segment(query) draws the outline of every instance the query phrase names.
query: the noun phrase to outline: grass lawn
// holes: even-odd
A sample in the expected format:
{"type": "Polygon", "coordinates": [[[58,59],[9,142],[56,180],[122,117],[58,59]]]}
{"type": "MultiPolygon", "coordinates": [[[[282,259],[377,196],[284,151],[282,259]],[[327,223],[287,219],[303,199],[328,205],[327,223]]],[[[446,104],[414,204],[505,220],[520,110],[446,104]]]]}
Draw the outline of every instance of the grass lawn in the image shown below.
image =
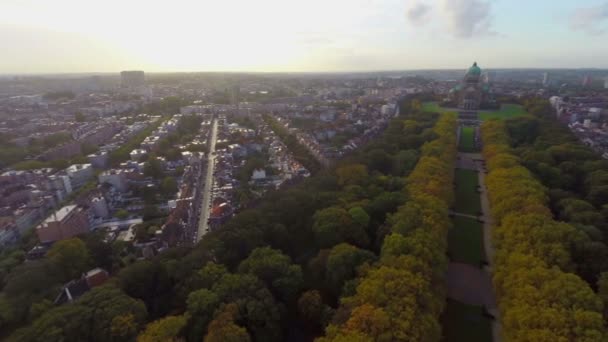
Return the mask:
{"type": "Polygon", "coordinates": [[[479,116],[482,121],[494,118],[502,119],[506,119],[514,117],[527,115],[527,113],[523,107],[523,106],[515,104],[502,104],[500,110],[492,111],[480,111],[479,116]]]}
{"type": "MultiPolygon", "coordinates": [[[[527,115],[527,113],[523,107],[523,106],[515,104],[503,104],[499,110],[479,110],[479,117],[482,121],[494,118],[502,119],[506,119],[514,117],[527,115]]],[[[424,102],[422,106],[423,111],[441,113],[441,114],[449,112],[456,113],[458,110],[451,108],[444,108],[440,106],[437,102],[424,102]]]]}
{"type": "Polygon", "coordinates": [[[476,267],[480,267],[481,263],[486,261],[483,245],[483,224],[474,219],[464,217],[456,216],[452,219],[453,225],[448,234],[448,250],[451,260],[455,262],[467,263],[476,267]]]}
{"type": "Polygon", "coordinates": [[[441,114],[450,112],[452,113],[456,113],[455,109],[445,108],[441,107],[437,102],[426,102],[422,104],[422,110],[426,112],[432,112],[441,113],[441,114]]]}
{"type": "Polygon", "coordinates": [[[475,143],[475,128],[470,126],[464,126],[461,128],[459,146],[459,151],[469,153],[474,152],[478,152],[475,143]]]}
{"type": "Polygon", "coordinates": [[[463,169],[455,169],[455,199],[454,210],[459,213],[474,215],[478,215],[481,210],[481,206],[479,193],[477,192],[478,180],[478,175],[476,171],[463,169]]]}
{"type": "Polygon", "coordinates": [[[459,342],[463,341],[470,342],[491,342],[492,338],[491,319],[483,315],[481,307],[466,305],[453,300],[448,300],[447,305],[442,317],[443,331],[443,337],[442,341],[447,342],[459,342]]]}

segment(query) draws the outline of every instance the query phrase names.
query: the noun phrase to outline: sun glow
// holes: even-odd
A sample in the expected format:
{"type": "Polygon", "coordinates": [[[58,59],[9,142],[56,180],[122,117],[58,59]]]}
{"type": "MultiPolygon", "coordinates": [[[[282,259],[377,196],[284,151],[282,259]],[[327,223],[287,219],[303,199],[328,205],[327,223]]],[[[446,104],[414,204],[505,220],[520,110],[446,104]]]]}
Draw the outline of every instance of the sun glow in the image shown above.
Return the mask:
{"type": "Polygon", "coordinates": [[[336,29],[329,13],[335,13],[337,3],[326,5],[327,13],[312,12],[316,7],[288,1],[271,0],[259,2],[230,0],[218,1],[203,0],[199,1],[189,0],[166,2],[142,1],[116,1],[93,2],[70,0],[48,1],[9,1],[0,15],[0,21],[6,24],[32,27],[80,36],[94,44],[104,44],[110,49],[118,49],[131,58],[144,63],[145,67],[155,69],[191,70],[195,69],[224,70],[288,69],[296,63],[301,63],[310,57],[310,42],[323,43],[325,38],[318,33],[336,29]],[[36,7],[36,11],[27,10],[36,7]]]}

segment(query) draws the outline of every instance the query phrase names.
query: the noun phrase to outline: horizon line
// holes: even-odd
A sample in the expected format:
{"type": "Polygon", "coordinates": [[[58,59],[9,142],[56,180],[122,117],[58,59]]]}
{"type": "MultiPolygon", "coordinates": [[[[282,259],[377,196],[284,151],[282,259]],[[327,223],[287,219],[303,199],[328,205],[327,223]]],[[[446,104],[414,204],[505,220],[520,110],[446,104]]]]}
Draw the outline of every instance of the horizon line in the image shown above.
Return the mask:
{"type": "MultiPolygon", "coordinates": [[[[354,74],[377,73],[402,72],[429,71],[457,71],[466,70],[466,68],[428,68],[406,69],[390,69],[368,70],[336,71],[233,71],[229,70],[209,71],[200,70],[196,71],[147,71],[144,69],[138,69],[132,68],[115,71],[89,71],[67,72],[42,72],[4,73],[0,72],[0,77],[31,76],[49,76],[72,75],[118,75],[123,71],[143,71],[147,74],[195,74],[199,73],[216,74],[354,74]]],[[[484,71],[521,70],[553,70],[557,71],[566,70],[583,70],[608,71],[608,67],[555,67],[551,68],[537,67],[501,67],[499,68],[483,68],[484,71]]]]}

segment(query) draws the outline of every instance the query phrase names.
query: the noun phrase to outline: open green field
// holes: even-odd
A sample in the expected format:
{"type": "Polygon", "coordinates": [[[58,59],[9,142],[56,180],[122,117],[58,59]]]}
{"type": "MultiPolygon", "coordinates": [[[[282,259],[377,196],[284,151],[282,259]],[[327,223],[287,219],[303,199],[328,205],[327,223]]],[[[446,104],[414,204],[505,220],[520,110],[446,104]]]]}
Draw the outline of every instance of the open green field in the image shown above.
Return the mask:
{"type": "Polygon", "coordinates": [[[478,215],[481,210],[481,206],[479,193],[477,192],[478,180],[478,175],[476,171],[463,169],[455,169],[455,200],[454,209],[456,212],[470,215],[478,215]]]}
{"type": "Polygon", "coordinates": [[[463,126],[460,133],[459,150],[460,152],[464,152],[468,153],[477,152],[477,149],[475,143],[475,128],[471,126],[463,126]]]}
{"type": "Polygon", "coordinates": [[[448,250],[451,260],[455,262],[466,263],[478,267],[486,260],[483,245],[483,225],[476,220],[467,217],[455,216],[452,221],[453,225],[448,234],[448,250]]]}
{"type": "Polygon", "coordinates": [[[426,102],[422,104],[422,110],[428,112],[445,113],[452,112],[450,113],[455,113],[459,110],[452,108],[446,108],[442,107],[436,102],[426,102]]]}
{"type": "Polygon", "coordinates": [[[528,114],[523,107],[523,106],[515,104],[502,104],[500,110],[490,111],[480,111],[479,116],[482,121],[495,118],[500,119],[506,119],[514,117],[523,116],[528,114]]]}
{"type": "Polygon", "coordinates": [[[442,317],[443,331],[443,337],[442,341],[447,342],[459,342],[463,341],[470,342],[492,342],[492,336],[491,319],[484,316],[481,307],[467,305],[453,300],[448,300],[447,305],[442,317]]]}
{"type": "MultiPolygon", "coordinates": [[[[479,117],[482,121],[494,118],[502,119],[506,119],[514,117],[527,115],[527,113],[523,107],[523,106],[515,104],[503,104],[500,109],[496,110],[479,110],[479,117]]],[[[455,108],[444,108],[440,106],[437,102],[426,102],[422,104],[422,109],[429,112],[446,113],[450,112],[455,113],[459,110],[455,108]]]]}

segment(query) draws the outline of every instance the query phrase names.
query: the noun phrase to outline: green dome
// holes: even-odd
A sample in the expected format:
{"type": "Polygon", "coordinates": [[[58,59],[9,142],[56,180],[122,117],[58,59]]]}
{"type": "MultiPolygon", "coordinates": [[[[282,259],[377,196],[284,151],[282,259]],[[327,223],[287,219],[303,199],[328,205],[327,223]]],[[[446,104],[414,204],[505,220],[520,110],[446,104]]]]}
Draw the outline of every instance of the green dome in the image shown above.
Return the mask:
{"type": "Polygon", "coordinates": [[[477,65],[476,61],[468,70],[467,75],[481,76],[481,70],[477,65]]]}

